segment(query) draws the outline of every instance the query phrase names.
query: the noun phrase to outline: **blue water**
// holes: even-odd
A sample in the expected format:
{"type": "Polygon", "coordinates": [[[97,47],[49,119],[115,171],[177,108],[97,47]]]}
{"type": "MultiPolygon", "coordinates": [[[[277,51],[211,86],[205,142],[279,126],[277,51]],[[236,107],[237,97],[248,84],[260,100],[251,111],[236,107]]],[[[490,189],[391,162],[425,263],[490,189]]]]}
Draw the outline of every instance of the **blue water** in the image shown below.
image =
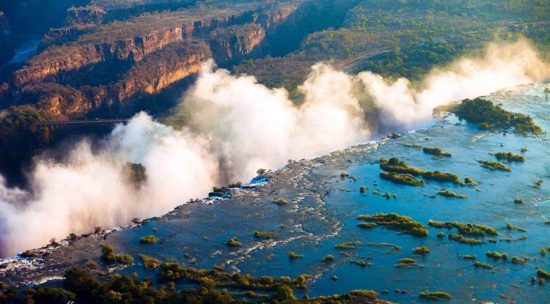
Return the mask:
{"type": "MultiPolygon", "coordinates": [[[[550,225],[544,225],[550,218],[550,138],[548,133],[540,136],[521,136],[513,133],[485,132],[452,116],[437,120],[428,128],[405,134],[399,138],[381,142],[373,149],[366,149],[363,155],[353,160],[345,171],[357,179],[340,179],[338,169],[313,169],[310,174],[333,175],[326,187],[333,190],[325,200],[326,206],[309,199],[301,200],[299,205],[277,206],[268,199],[269,192],[252,204],[240,204],[232,201],[211,205],[196,205],[183,218],[156,221],[113,235],[111,239],[119,249],[133,254],[144,253],[165,260],[176,260],[184,265],[209,268],[223,263],[229,271],[237,270],[254,275],[295,276],[307,273],[316,277],[304,293],[314,296],[348,292],[354,289],[375,289],[386,299],[403,303],[422,302],[418,295],[422,291],[442,290],[452,293],[451,303],[488,302],[548,303],[550,283],[540,286],[529,281],[539,267],[550,271],[548,256],[539,255],[540,248],[550,246],[550,225]],[[449,234],[448,230],[429,227],[430,237],[418,238],[382,228],[362,229],[357,227],[359,214],[374,214],[379,212],[394,212],[409,216],[427,226],[429,219],[484,224],[496,228],[500,234],[496,243],[485,242],[481,245],[469,245],[435,237],[438,232],[449,234]],[[480,185],[471,187],[428,181],[425,187],[397,185],[379,178],[380,169],[377,162],[380,157],[398,157],[419,168],[454,172],[463,177],[471,177],[480,185]],[[512,172],[491,171],[480,167],[477,160],[496,160],[488,153],[501,151],[519,153],[522,148],[527,148],[525,163],[511,164],[512,172]],[[523,266],[506,261],[493,261],[485,256],[486,251],[496,251],[530,259],[523,266]],[[435,158],[403,143],[440,147],[452,153],[452,158],[435,158]],[[469,195],[467,199],[428,197],[442,188],[469,195]],[[256,240],[252,235],[253,230],[269,230],[278,233],[274,242],[256,240]],[[463,254],[476,255],[478,260],[492,264],[493,270],[475,269],[472,260],[462,259],[463,254]],[[412,256],[422,268],[395,268],[398,259],[412,256]],[[139,245],[139,236],[155,233],[162,240],[158,245],[139,245]],[[244,249],[227,248],[224,244],[230,236],[237,236],[244,245],[244,249]],[[333,247],[341,242],[359,242],[355,250],[338,250],[333,247]],[[432,252],[425,256],[414,256],[412,248],[426,245],[432,252]],[[400,246],[401,250],[370,246],[369,243],[390,243],[400,246]],[[398,194],[396,199],[372,194],[373,190],[398,194]],[[326,265],[320,261],[326,254],[334,254],[336,261],[326,265]],[[361,258],[373,264],[369,267],[361,267],[350,262],[361,258]],[[292,250],[304,255],[302,259],[290,260],[287,253],[292,250]],[[508,223],[524,228],[526,232],[505,229],[508,223]],[[361,184],[370,187],[365,196],[358,191],[361,184]],[[535,188],[534,183],[541,178],[545,180],[541,188],[535,188]],[[524,198],[524,204],[514,204],[514,198],[524,198]],[[525,235],[526,240],[516,240],[525,235]],[[515,240],[508,243],[504,238],[515,240]]],[[[550,103],[543,94],[544,85],[522,87],[514,92],[494,94],[488,98],[502,104],[506,109],[531,115],[546,132],[550,131],[550,103]]],[[[136,271],[148,275],[138,264],[125,270],[129,273],[136,271]]]]}

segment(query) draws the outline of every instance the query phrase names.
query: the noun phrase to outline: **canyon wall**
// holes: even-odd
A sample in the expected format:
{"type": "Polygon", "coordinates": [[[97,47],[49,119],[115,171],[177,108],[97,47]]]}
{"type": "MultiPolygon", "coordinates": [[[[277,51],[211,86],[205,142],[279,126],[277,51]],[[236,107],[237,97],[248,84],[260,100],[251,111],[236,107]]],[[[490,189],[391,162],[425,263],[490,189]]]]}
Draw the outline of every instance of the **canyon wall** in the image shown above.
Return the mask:
{"type": "Polygon", "coordinates": [[[300,6],[291,1],[265,3],[252,1],[229,10],[225,7],[203,10],[204,14],[182,11],[140,16],[129,21],[122,21],[117,24],[101,24],[109,13],[98,7],[88,6],[68,9],[65,27],[50,30],[43,45],[45,49],[13,74],[14,95],[24,102],[36,104],[43,114],[53,120],[64,120],[82,118],[91,113],[101,116],[100,109],[107,109],[113,115],[132,115],[134,101],[156,94],[176,83],[198,72],[201,63],[211,58],[222,64],[240,61],[255,53],[259,53],[268,33],[276,31],[300,6]],[[107,31],[106,39],[98,39],[103,32],[107,31]],[[156,24],[149,24],[152,20],[161,20],[156,24]],[[85,80],[96,75],[96,80],[85,80]]]}

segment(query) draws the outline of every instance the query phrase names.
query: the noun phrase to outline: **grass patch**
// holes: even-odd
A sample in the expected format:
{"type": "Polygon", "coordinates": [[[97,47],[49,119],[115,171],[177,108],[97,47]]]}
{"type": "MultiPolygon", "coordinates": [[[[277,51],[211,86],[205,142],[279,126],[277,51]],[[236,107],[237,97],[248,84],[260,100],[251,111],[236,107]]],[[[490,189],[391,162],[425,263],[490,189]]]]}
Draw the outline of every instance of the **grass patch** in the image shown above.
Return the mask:
{"type": "Polygon", "coordinates": [[[368,222],[362,222],[357,225],[357,226],[364,229],[372,229],[377,227],[378,225],[376,223],[368,222]]]}

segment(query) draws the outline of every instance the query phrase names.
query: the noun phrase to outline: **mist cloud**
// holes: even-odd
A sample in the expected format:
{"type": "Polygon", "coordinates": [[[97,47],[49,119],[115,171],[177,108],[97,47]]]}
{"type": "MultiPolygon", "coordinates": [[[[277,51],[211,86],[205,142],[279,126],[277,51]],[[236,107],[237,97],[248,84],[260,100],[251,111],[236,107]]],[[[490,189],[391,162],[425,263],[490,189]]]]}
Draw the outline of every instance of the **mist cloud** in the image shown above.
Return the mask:
{"type": "Polygon", "coordinates": [[[93,148],[90,142],[83,140],[68,151],[65,160],[55,162],[45,157],[38,158],[30,175],[31,187],[27,190],[7,187],[0,175],[0,257],[43,245],[53,238],[63,238],[73,232],[77,234],[92,231],[94,226],[112,227],[128,223],[134,217],[143,218],[162,214],[192,198],[205,196],[214,185],[251,179],[258,168],[278,168],[291,159],[309,158],[371,139],[374,133],[370,126],[377,125],[411,128],[426,123],[435,107],[457,100],[485,95],[498,90],[547,79],[550,74],[548,65],[540,60],[535,50],[525,40],[510,44],[492,44],[479,58],[462,58],[446,67],[433,70],[423,81],[414,86],[406,79],[391,81],[369,72],[351,76],[323,64],[315,64],[309,77],[300,88],[305,100],[300,106],[294,105],[285,89],[270,89],[258,83],[254,77],[233,75],[209,62],[204,65],[196,83],[183,97],[179,112],[184,127],[177,129],[157,122],[144,113],[137,114],[127,125],[118,125],[98,148],[93,148]],[[128,163],[142,164],[146,169],[147,180],[140,184],[129,182],[128,163]],[[379,121],[367,121],[367,114],[374,110],[379,112],[379,121]]]}

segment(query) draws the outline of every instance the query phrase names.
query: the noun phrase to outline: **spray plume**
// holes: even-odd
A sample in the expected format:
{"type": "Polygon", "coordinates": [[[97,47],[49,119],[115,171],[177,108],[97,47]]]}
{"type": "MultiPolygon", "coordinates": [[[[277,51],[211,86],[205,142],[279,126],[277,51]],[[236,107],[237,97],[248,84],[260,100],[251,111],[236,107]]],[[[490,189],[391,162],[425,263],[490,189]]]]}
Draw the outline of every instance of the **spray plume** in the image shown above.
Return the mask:
{"type": "Polygon", "coordinates": [[[33,170],[29,174],[31,185],[29,190],[8,187],[0,175],[0,256],[8,256],[25,249],[41,246],[53,238],[62,238],[71,233],[85,233],[97,226],[112,227],[128,223],[133,218],[159,215],[190,199],[205,196],[214,184],[250,179],[258,168],[279,168],[289,159],[309,158],[370,139],[373,124],[411,128],[426,122],[435,107],[457,100],[485,95],[500,90],[547,79],[550,75],[550,66],[540,60],[536,52],[528,42],[522,40],[512,44],[491,44],[479,58],[461,58],[445,68],[435,69],[416,87],[405,79],[389,81],[376,74],[365,72],[351,76],[323,64],[317,64],[301,88],[305,100],[301,106],[293,105],[285,89],[270,89],[260,84],[252,76],[234,76],[224,69],[216,69],[211,61],[204,65],[196,83],[182,99],[181,110],[185,115],[185,128],[178,129],[158,123],[144,113],[137,114],[127,125],[118,125],[97,150],[85,139],[74,146],[62,161],[55,162],[45,157],[38,157],[33,170]],[[142,164],[147,178],[138,185],[128,178],[128,163],[142,164]],[[367,121],[367,112],[378,110],[380,122],[367,121]]]}

